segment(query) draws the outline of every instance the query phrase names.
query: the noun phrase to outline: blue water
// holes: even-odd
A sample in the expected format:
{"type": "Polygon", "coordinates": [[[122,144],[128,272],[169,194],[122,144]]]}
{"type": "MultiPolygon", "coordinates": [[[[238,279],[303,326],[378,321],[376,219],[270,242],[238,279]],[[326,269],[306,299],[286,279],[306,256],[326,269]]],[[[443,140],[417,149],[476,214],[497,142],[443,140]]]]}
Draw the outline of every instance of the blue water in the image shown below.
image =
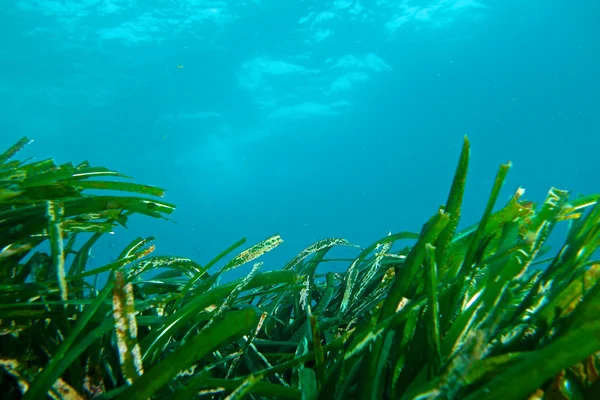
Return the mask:
{"type": "Polygon", "coordinates": [[[278,232],[286,242],[265,259],[264,269],[276,268],[314,241],[330,236],[343,237],[363,247],[392,231],[417,231],[445,200],[465,133],[473,145],[463,224],[474,223],[481,214],[499,164],[511,161],[513,165],[500,200],[504,203],[520,185],[526,188],[526,197],[540,202],[551,186],[571,190],[574,194],[600,192],[600,5],[597,1],[519,0],[397,0],[327,1],[241,0],[236,2],[193,0],[0,0],[0,148],[6,148],[25,134],[36,141],[19,157],[55,158],[60,162],[88,160],[135,177],[136,181],[168,188],[167,201],[178,204],[173,223],[138,217],[99,244],[94,253],[95,267],[113,259],[124,245],[139,235],[156,235],[157,254],[178,254],[204,263],[243,236],[252,244],[278,232]]]}

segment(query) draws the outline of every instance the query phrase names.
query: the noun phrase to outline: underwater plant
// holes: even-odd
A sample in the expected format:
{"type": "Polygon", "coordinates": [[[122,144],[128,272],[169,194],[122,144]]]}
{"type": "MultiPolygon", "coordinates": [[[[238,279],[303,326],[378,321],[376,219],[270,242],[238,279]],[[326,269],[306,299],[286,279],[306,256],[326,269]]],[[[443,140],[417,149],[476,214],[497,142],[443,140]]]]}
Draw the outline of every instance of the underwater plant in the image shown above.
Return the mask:
{"type": "Polygon", "coordinates": [[[511,164],[501,165],[479,223],[458,232],[470,151],[469,140],[465,138],[449,196],[418,233],[401,231],[381,238],[363,249],[342,238],[327,238],[310,245],[279,270],[260,272],[258,258],[283,243],[279,234],[240,251],[246,240],[236,242],[205,264],[174,256],[152,256],[154,237],[136,238],[109,264],[95,269],[89,266],[90,249],[104,235],[123,225],[135,214],[165,219],[176,207],[161,200],[163,189],[120,180],[126,176],[89,163],[56,165],[54,161],[11,160],[30,141],[25,137],[0,156],[0,390],[4,398],[53,399],[243,398],[308,399],[600,399],[600,262],[592,258],[600,243],[600,194],[571,198],[567,191],[551,188],[543,204],[524,201],[522,188],[502,207],[496,207],[498,196],[511,164]],[[357,252],[344,273],[327,272],[328,252],[340,246],[355,248],[357,252]],[[546,240],[557,224],[569,224],[562,247],[552,255],[546,240]],[[243,278],[223,284],[219,278],[223,273],[252,262],[252,271],[243,278]],[[103,190],[136,194],[101,195],[103,190]],[[110,275],[103,285],[98,284],[101,273],[110,275]]]}

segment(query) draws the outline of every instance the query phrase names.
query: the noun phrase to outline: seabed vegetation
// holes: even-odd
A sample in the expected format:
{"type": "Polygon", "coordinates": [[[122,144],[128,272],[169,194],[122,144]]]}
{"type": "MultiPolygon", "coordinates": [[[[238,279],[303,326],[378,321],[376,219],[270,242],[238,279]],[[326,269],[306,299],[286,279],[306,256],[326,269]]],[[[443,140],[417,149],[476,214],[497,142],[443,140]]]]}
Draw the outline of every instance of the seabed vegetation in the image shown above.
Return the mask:
{"type": "Polygon", "coordinates": [[[600,244],[600,194],[571,198],[568,191],[551,188],[541,205],[523,199],[524,191],[519,188],[506,204],[498,205],[498,196],[511,164],[500,166],[478,224],[458,231],[471,147],[466,136],[448,197],[418,232],[397,232],[381,238],[363,249],[342,238],[327,238],[310,245],[278,270],[260,272],[260,257],[283,243],[278,234],[248,247],[242,239],[205,264],[181,257],[153,256],[153,236],[135,239],[109,264],[95,269],[89,265],[90,250],[102,236],[125,226],[133,214],[166,219],[176,207],[159,199],[165,194],[161,188],[133,183],[117,172],[88,163],[58,165],[52,160],[12,160],[16,153],[31,141],[25,137],[0,156],[0,391],[3,399],[192,399],[467,399],[600,399],[600,261],[592,259],[600,244]],[[328,272],[329,251],[340,246],[355,248],[356,254],[343,273],[328,272]],[[222,283],[221,274],[248,263],[253,269],[243,279],[222,283]],[[557,225],[565,224],[564,245],[550,250],[546,241],[557,225]]]}

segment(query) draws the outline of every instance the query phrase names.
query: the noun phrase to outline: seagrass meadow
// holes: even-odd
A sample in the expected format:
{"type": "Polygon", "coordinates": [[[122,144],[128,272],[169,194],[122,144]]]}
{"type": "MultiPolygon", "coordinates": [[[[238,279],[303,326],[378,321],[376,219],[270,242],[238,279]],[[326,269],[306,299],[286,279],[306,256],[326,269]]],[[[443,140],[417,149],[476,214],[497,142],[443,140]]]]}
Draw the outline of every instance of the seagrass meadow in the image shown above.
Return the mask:
{"type": "Polygon", "coordinates": [[[510,164],[500,166],[479,223],[458,232],[470,150],[469,140],[465,138],[449,195],[418,233],[400,232],[387,235],[363,249],[342,238],[327,238],[310,245],[277,271],[260,272],[260,257],[284,242],[278,234],[250,246],[240,239],[204,265],[187,258],[152,255],[154,237],[137,238],[115,255],[116,261],[96,269],[88,266],[89,251],[104,234],[125,227],[132,214],[165,219],[176,207],[159,199],[165,194],[161,188],[133,183],[117,172],[88,163],[56,165],[53,160],[21,161],[12,159],[30,140],[25,137],[0,156],[0,391],[5,399],[188,399],[192,398],[241,399],[600,399],[600,262],[592,259],[600,244],[600,195],[573,197],[567,191],[551,188],[542,204],[523,200],[524,191],[519,188],[505,205],[496,203],[510,164]],[[328,253],[338,246],[350,246],[357,252],[344,273],[327,272],[328,253]],[[253,271],[241,279],[223,284],[219,278],[225,272],[250,262],[253,271]],[[546,240],[558,223],[567,225],[563,246],[549,249],[546,240]],[[94,278],[108,273],[110,278],[101,287],[94,278]],[[104,189],[121,195],[100,195],[104,189]]]}

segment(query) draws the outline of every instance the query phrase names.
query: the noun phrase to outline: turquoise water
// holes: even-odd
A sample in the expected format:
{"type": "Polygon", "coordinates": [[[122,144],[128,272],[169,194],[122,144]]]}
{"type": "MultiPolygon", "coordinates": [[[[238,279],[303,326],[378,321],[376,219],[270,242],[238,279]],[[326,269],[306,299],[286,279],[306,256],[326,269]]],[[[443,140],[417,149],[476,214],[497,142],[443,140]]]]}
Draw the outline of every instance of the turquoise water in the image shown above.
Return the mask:
{"type": "Polygon", "coordinates": [[[0,147],[5,148],[24,135],[36,140],[25,153],[41,158],[54,157],[60,162],[89,160],[94,164],[113,168],[142,182],[168,188],[166,200],[177,204],[176,224],[139,218],[100,243],[95,252],[96,267],[116,256],[123,245],[139,235],[157,235],[157,254],[177,254],[205,262],[243,236],[253,243],[279,232],[286,243],[267,257],[264,269],[276,268],[315,240],[338,235],[364,247],[390,231],[415,230],[445,201],[464,134],[472,140],[472,159],[463,223],[474,223],[481,214],[499,163],[510,161],[514,164],[501,199],[506,199],[521,185],[530,199],[541,200],[551,186],[583,193],[599,192],[600,96],[600,5],[597,1],[457,0],[403,1],[370,0],[302,1],[104,0],[0,0],[0,147]]]}

